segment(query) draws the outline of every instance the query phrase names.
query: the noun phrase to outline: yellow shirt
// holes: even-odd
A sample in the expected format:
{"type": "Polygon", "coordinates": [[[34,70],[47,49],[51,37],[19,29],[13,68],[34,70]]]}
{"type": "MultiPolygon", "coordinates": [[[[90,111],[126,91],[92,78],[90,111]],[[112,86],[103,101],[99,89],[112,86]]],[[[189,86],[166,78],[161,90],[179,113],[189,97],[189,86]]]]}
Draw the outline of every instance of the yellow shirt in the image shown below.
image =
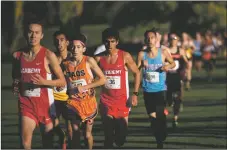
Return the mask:
{"type": "MultiPolygon", "coordinates": [[[[53,89],[54,99],[56,100],[63,101],[67,101],[68,100],[67,89],[67,85],[64,87],[54,87],[53,89]]],[[[65,73],[64,69],[65,70],[63,63],[64,60],[62,60],[61,64],[60,65],[61,68],[64,74],[65,74],[64,71],[65,73]]],[[[65,59],[66,61],[69,57],[70,59],[70,55],[68,52],[67,58],[65,59]]]]}
{"type": "Polygon", "coordinates": [[[53,88],[54,98],[55,100],[66,101],[68,100],[68,96],[66,92],[67,92],[67,86],[63,87],[55,87],[53,88]]]}

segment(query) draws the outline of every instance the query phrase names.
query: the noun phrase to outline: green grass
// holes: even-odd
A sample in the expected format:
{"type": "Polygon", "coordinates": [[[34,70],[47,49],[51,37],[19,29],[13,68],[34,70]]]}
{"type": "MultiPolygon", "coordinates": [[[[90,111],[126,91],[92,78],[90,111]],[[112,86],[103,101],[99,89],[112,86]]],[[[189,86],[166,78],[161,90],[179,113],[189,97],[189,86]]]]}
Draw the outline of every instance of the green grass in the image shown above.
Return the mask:
{"type": "MultiPolygon", "coordinates": [[[[168,115],[168,127],[169,133],[164,146],[166,148],[196,149],[226,148],[227,129],[226,128],[226,75],[225,60],[218,60],[218,65],[214,73],[214,79],[212,83],[208,83],[206,80],[206,72],[204,71],[197,73],[194,69],[193,71],[192,90],[185,92],[184,105],[184,110],[181,112],[179,120],[179,129],[174,132],[171,128],[171,123],[172,111],[169,107],[170,115],[168,115]]],[[[2,148],[19,148],[18,123],[18,118],[17,111],[18,111],[16,98],[11,93],[11,64],[2,64],[2,76],[1,85],[2,83],[1,98],[1,136],[2,134],[1,143],[2,148]]],[[[129,118],[129,133],[127,137],[127,141],[122,148],[133,149],[143,149],[156,148],[155,140],[150,131],[148,118],[145,109],[142,94],[139,95],[139,104],[137,107],[133,108],[129,118]]],[[[94,148],[101,148],[104,138],[99,114],[95,122],[93,131],[94,139],[94,148]]],[[[38,127],[35,131],[32,143],[33,148],[41,148],[41,139],[38,127]]],[[[99,92],[97,88],[97,100],[99,100],[99,92]]],[[[130,81],[132,82],[132,76],[130,73],[130,81]]]]}

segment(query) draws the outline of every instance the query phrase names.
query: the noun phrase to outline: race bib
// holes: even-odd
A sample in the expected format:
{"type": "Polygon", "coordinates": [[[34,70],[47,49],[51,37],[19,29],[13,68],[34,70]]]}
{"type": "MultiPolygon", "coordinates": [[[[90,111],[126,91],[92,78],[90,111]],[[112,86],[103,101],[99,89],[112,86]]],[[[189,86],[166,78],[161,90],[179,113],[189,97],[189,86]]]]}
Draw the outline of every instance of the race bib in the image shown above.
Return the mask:
{"type": "Polygon", "coordinates": [[[67,89],[67,86],[63,86],[65,87],[54,87],[54,92],[61,93],[66,93],[67,89]]]}
{"type": "Polygon", "coordinates": [[[83,86],[87,85],[87,83],[85,79],[81,79],[79,80],[75,80],[71,82],[72,86],[74,87],[83,86]]]}
{"type": "Polygon", "coordinates": [[[174,68],[168,70],[171,72],[176,71],[178,68],[179,70],[179,61],[177,60],[174,61],[176,65],[174,68]]]}
{"type": "MultiPolygon", "coordinates": [[[[72,87],[74,88],[79,86],[83,86],[87,85],[87,83],[85,79],[81,79],[79,80],[75,80],[71,82],[72,87]]],[[[84,92],[88,91],[89,90],[85,90],[84,92]]]]}
{"type": "Polygon", "coordinates": [[[159,82],[159,72],[146,72],[146,81],[153,83],[155,83],[159,82]]]}
{"type": "Polygon", "coordinates": [[[121,89],[121,80],[120,76],[106,76],[107,81],[106,82],[105,87],[108,89],[121,89]]]}
{"type": "Polygon", "coordinates": [[[31,97],[40,97],[40,93],[41,89],[40,88],[36,88],[34,89],[29,89],[24,91],[24,96],[31,97]]]}

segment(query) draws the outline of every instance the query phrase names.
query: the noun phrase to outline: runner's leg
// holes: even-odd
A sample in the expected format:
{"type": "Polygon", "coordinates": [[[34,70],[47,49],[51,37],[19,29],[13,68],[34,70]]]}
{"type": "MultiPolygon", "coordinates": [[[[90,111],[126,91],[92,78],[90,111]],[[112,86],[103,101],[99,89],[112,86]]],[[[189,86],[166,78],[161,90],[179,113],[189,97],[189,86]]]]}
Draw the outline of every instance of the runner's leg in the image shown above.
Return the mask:
{"type": "Polygon", "coordinates": [[[26,116],[22,116],[21,119],[21,130],[22,144],[24,149],[31,149],[31,144],[32,140],[33,132],[36,126],[36,122],[32,119],[26,116]]]}
{"type": "Polygon", "coordinates": [[[53,123],[51,122],[47,124],[40,124],[41,129],[42,137],[43,148],[48,149],[52,149],[53,147],[53,140],[54,136],[53,125],[53,123]]]}
{"type": "Polygon", "coordinates": [[[72,141],[71,146],[72,149],[80,149],[81,148],[80,139],[80,123],[82,122],[78,121],[73,121],[72,125],[73,133],[72,141]]]}
{"type": "Polygon", "coordinates": [[[92,119],[87,121],[86,120],[84,135],[85,144],[87,149],[92,149],[93,147],[93,139],[92,130],[94,122],[94,119],[92,119]]]}
{"type": "Polygon", "coordinates": [[[104,131],[105,140],[104,141],[104,148],[110,149],[113,148],[114,134],[114,121],[115,121],[113,117],[109,115],[102,115],[102,119],[104,131]]]}
{"type": "Polygon", "coordinates": [[[128,129],[128,115],[127,117],[121,118],[117,118],[115,121],[115,144],[119,147],[123,146],[126,140],[127,133],[128,129]]]}

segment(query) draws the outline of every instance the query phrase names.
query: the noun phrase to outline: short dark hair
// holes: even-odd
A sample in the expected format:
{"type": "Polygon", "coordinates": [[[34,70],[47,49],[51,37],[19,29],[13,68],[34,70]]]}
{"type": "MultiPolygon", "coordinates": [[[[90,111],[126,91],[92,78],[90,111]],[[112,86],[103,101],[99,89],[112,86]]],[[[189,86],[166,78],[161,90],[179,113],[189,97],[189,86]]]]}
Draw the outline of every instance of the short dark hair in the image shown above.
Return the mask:
{"type": "Polygon", "coordinates": [[[42,30],[43,33],[43,30],[44,24],[42,20],[36,19],[27,19],[29,20],[24,20],[24,35],[26,38],[26,35],[29,29],[29,26],[32,24],[37,24],[41,26],[42,30]]]}
{"type": "Polygon", "coordinates": [[[78,40],[82,41],[86,46],[87,38],[84,34],[80,33],[79,33],[75,34],[75,35],[70,37],[70,41],[72,42],[74,40],[78,40]]]}
{"type": "Polygon", "coordinates": [[[106,28],[102,33],[102,41],[104,42],[107,38],[112,37],[114,37],[118,42],[119,40],[119,36],[120,38],[119,33],[115,28],[106,28]]]}
{"type": "Polygon", "coordinates": [[[55,31],[53,35],[53,38],[55,38],[59,35],[62,34],[65,36],[66,40],[70,40],[69,39],[67,35],[64,31],[60,30],[56,31],[55,31]]]}
{"type": "Polygon", "coordinates": [[[24,29],[27,30],[28,30],[29,26],[32,24],[37,24],[41,26],[43,30],[44,24],[42,20],[35,19],[31,19],[31,20],[24,21],[24,29]]]}
{"type": "Polygon", "coordinates": [[[147,38],[148,33],[150,33],[150,32],[155,34],[156,37],[157,29],[155,28],[151,28],[153,29],[146,30],[144,34],[144,38],[147,38]]]}

